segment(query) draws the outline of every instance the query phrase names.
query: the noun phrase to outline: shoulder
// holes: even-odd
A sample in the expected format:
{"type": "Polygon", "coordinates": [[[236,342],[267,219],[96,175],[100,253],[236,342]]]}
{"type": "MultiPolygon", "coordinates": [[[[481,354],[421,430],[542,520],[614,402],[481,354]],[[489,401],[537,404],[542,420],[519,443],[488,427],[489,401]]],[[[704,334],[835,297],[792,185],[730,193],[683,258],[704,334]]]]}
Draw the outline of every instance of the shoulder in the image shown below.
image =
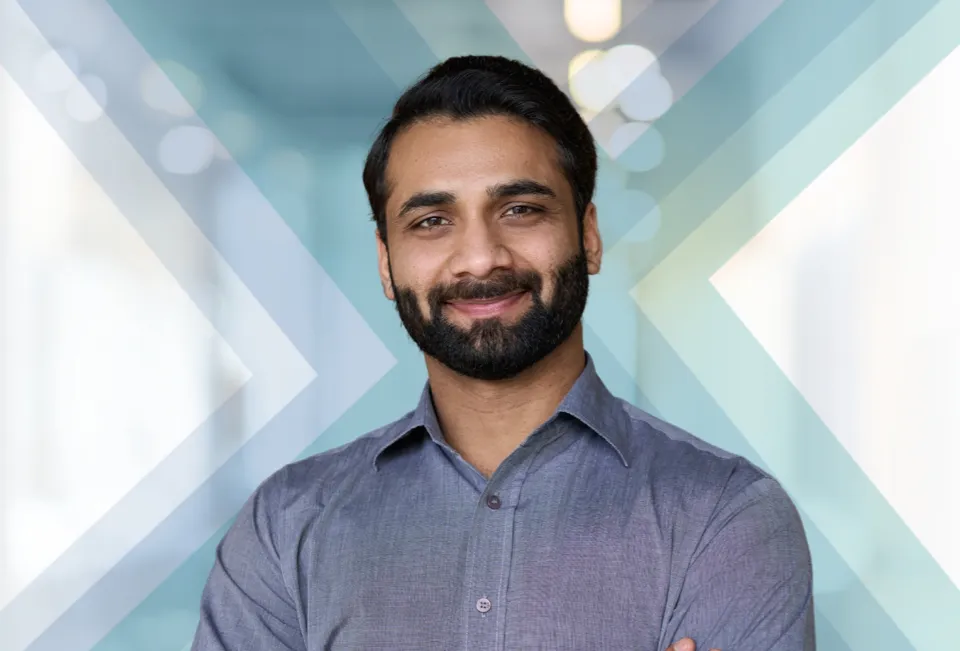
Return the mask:
{"type": "Polygon", "coordinates": [[[655,496],[656,506],[664,520],[673,522],[681,555],[689,563],[701,557],[708,563],[749,553],[761,564],[779,571],[809,570],[810,556],[803,524],[797,508],[779,480],[744,457],[719,447],[625,402],[624,407],[632,422],[633,460],[655,496]]]}
{"type": "Polygon", "coordinates": [[[325,505],[339,492],[349,489],[374,472],[374,459],[377,452],[393,437],[403,430],[411,413],[398,420],[363,434],[350,442],[284,465],[265,479],[256,489],[252,498],[262,503],[262,508],[287,521],[322,511],[325,505]]]}
{"type": "Polygon", "coordinates": [[[699,506],[695,510],[708,515],[711,522],[715,523],[736,514],[762,520],[768,525],[799,526],[799,516],[792,500],[778,479],[743,456],[714,445],[691,433],[646,412],[627,402],[623,402],[624,408],[630,418],[635,442],[633,463],[637,463],[649,474],[654,484],[670,487],[687,506],[699,506]]]}
{"type": "Polygon", "coordinates": [[[665,478],[687,478],[684,482],[721,484],[726,485],[731,481],[742,486],[771,476],[744,457],[713,444],[679,427],[661,419],[625,401],[620,401],[630,421],[632,448],[631,464],[635,463],[665,478]]]}

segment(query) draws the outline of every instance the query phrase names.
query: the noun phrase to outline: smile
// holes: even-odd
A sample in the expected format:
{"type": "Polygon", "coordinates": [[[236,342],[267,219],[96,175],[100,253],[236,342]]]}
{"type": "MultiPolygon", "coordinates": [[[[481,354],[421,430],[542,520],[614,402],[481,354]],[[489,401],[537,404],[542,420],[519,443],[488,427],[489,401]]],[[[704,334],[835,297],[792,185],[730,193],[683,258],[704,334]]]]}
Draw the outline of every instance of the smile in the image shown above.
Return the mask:
{"type": "Polygon", "coordinates": [[[502,296],[488,299],[463,300],[449,301],[449,305],[465,315],[475,318],[489,318],[501,315],[520,302],[523,297],[528,292],[520,291],[502,296]]]}

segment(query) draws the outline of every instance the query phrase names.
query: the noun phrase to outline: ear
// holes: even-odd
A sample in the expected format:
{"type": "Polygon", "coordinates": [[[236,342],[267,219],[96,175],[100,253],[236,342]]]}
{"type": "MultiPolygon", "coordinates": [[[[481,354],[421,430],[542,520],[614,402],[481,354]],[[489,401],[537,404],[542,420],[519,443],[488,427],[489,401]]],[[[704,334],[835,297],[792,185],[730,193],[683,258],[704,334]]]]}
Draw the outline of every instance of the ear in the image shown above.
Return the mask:
{"type": "Polygon", "coordinates": [[[592,275],[599,273],[601,266],[603,251],[603,245],[599,230],[597,217],[596,206],[591,202],[586,208],[583,220],[583,241],[587,264],[588,273],[592,275]]]}
{"type": "Polygon", "coordinates": [[[384,294],[387,299],[393,301],[395,298],[391,276],[389,257],[387,247],[380,234],[379,229],[375,229],[376,233],[377,252],[378,260],[378,269],[381,283],[384,294]]]}

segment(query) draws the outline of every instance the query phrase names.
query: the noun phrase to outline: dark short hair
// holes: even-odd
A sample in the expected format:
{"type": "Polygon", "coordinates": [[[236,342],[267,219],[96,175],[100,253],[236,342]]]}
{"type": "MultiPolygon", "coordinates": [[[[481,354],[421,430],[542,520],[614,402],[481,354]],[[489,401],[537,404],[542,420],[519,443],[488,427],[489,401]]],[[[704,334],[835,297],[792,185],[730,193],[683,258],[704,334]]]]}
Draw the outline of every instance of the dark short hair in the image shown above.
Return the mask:
{"type": "Polygon", "coordinates": [[[573,191],[577,217],[581,224],[587,206],[593,198],[597,169],[597,154],[592,134],[569,98],[542,71],[501,56],[474,56],[451,57],[433,67],[398,98],[389,120],[380,131],[367,156],[363,172],[363,181],[376,225],[382,239],[386,243],[386,224],[385,207],[389,190],[386,178],[386,169],[392,142],[402,131],[419,122],[437,117],[465,120],[494,115],[514,117],[540,128],[554,139],[557,145],[560,165],[573,191]]]}

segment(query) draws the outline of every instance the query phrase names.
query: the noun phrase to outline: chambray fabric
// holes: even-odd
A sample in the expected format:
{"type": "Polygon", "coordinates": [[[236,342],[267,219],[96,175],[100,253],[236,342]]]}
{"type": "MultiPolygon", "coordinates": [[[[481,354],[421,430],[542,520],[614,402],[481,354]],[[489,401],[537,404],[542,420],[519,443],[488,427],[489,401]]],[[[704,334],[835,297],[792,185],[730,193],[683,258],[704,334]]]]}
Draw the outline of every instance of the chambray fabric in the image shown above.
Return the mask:
{"type": "Polygon", "coordinates": [[[702,651],[811,651],[815,649],[811,562],[806,538],[796,508],[776,480],[742,458],[727,453],[616,398],[604,386],[587,354],[585,369],[554,415],[526,439],[487,480],[443,441],[427,384],[417,408],[396,422],[369,433],[348,444],[286,466],[267,479],[250,498],[221,542],[204,593],[193,651],[366,650],[662,650],[682,636],[692,636],[702,651]]]}

